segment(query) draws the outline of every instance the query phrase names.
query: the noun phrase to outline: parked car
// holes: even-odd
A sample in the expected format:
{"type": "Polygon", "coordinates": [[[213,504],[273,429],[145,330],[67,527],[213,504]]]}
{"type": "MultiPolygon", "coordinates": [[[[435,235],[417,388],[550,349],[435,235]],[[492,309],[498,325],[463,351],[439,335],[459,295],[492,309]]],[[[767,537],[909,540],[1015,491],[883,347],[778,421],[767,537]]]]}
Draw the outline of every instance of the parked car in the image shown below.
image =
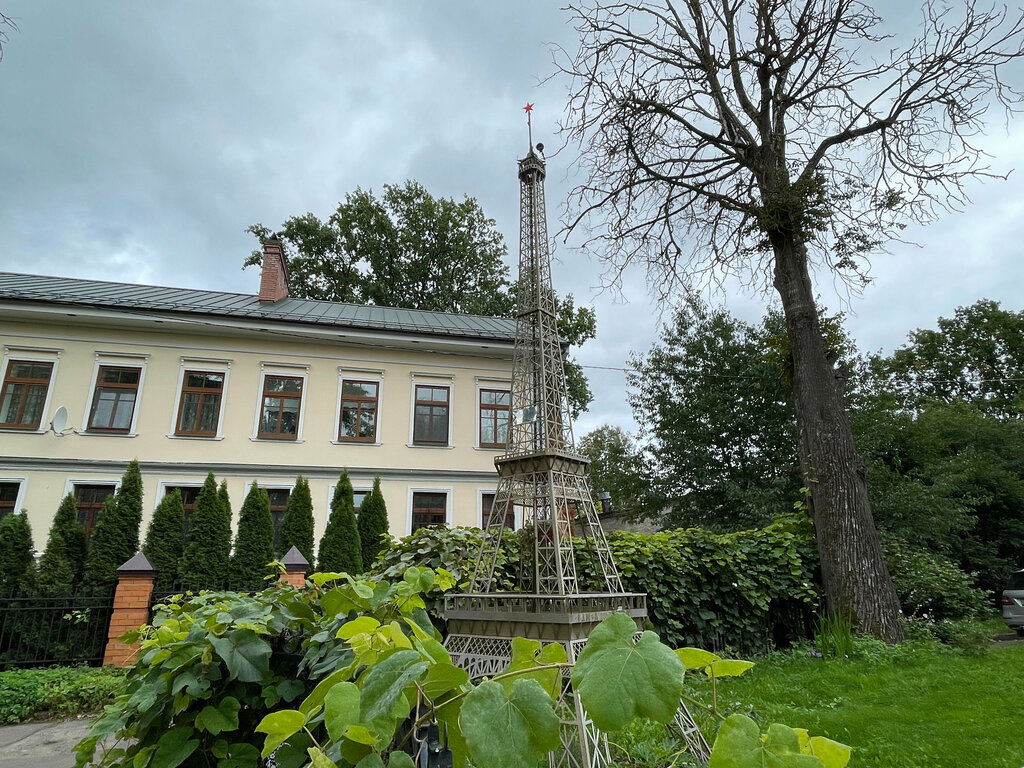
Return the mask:
{"type": "Polygon", "coordinates": [[[1002,595],[1002,602],[1003,618],[1008,627],[1016,630],[1018,634],[1024,636],[1024,568],[1011,574],[1008,584],[1002,595]]]}

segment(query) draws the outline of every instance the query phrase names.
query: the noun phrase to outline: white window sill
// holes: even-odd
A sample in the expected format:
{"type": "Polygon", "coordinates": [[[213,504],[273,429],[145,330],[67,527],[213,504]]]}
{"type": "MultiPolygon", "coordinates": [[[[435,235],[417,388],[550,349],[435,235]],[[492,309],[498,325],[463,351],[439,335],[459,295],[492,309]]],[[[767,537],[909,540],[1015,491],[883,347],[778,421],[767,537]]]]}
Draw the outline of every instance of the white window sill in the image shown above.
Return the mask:
{"type": "Polygon", "coordinates": [[[6,427],[0,427],[0,432],[14,434],[43,434],[49,431],[49,428],[26,428],[10,427],[4,426],[6,427]]]}
{"type": "Polygon", "coordinates": [[[224,439],[224,437],[220,435],[212,436],[188,435],[180,435],[172,433],[169,433],[165,436],[170,439],[185,440],[214,441],[220,441],[224,439]]]}
{"type": "Polygon", "coordinates": [[[304,442],[302,439],[294,439],[250,437],[249,440],[253,442],[257,442],[279,444],[300,444],[304,442]]]}
{"type": "Polygon", "coordinates": [[[73,433],[84,436],[97,437],[133,438],[137,437],[139,433],[132,432],[128,433],[118,432],[110,432],[91,430],[84,430],[82,431],[76,431],[73,433]]]}
{"type": "Polygon", "coordinates": [[[410,448],[433,450],[449,450],[454,449],[454,445],[433,445],[419,444],[407,443],[406,446],[410,448]]]}
{"type": "Polygon", "coordinates": [[[493,447],[487,446],[481,446],[477,445],[473,447],[475,451],[488,452],[505,452],[508,450],[507,446],[497,446],[493,447]]]}
{"type": "Polygon", "coordinates": [[[358,441],[354,440],[330,440],[331,444],[342,446],[360,446],[364,447],[381,446],[381,442],[358,441]]]}

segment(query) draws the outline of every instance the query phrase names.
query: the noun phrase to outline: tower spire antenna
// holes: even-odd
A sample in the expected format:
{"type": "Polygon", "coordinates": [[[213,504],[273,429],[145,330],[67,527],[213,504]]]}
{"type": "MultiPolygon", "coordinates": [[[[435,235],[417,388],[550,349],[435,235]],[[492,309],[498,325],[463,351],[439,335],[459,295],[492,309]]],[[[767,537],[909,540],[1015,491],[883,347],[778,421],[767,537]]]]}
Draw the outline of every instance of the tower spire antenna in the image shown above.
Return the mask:
{"type": "Polygon", "coordinates": [[[533,103],[527,103],[525,107],[523,108],[526,113],[527,119],[529,147],[529,153],[533,153],[532,130],[532,119],[531,121],[533,107],[533,103]]]}

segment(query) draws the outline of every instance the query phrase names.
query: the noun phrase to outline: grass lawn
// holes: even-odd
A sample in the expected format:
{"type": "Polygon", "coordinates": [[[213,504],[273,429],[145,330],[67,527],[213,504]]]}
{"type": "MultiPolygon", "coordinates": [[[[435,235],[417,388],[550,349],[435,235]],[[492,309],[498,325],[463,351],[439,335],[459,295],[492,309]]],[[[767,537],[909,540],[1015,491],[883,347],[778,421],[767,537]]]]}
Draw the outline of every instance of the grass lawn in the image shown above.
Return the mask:
{"type": "Polygon", "coordinates": [[[761,721],[763,729],[770,721],[808,729],[812,735],[823,735],[854,747],[850,768],[1019,768],[1024,765],[1024,643],[992,648],[979,656],[966,656],[933,645],[861,650],[852,660],[826,660],[795,653],[776,655],[763,660],[742,678],[720,681],[720,704],[734,702],[732,711],[745,711],[761,721]]]}

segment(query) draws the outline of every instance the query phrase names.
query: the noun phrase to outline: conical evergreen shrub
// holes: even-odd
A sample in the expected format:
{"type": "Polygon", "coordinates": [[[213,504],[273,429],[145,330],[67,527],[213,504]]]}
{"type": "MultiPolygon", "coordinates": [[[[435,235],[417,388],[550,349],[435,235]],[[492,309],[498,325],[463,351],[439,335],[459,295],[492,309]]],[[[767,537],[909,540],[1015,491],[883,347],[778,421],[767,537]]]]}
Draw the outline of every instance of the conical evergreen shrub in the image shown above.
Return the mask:
{"type": "Polygon", "coordinates": [[[155,511],[149,526],[143,548],[143,552],[157,571],[154,587],[157,594],[166,593],[174,589],[179,580],[179,568],[184,552],[184,507],[180,491],[175,489],[161,500],[155,511]]]}
{"type": "Polygon", "coordinates": [[[287,501],[279,533],[280,537],[279,556],[289,551],[293,545],[299,550],[309,563],[313,564],[313,548],[314,526],[312,501],[308,481],[300,475],[287,501]]]}
{"type": "Polygon", "coordinates": [[[43,594],[56,596],[70,593],[80,581],[84,566],[85,546],[85,529],[78,521],[75,500],[73,494],[68,494],[60,504],[51,526],[46,547],[39,561],[34,587],[43,594]]]}
{"type": "Polygon", "coordinates": [[[117,580],[117,568],[132,557],[139,549],[139,540],[142,515],[142,480],[137,460],[133,460],[128,466],[117,493],[104,504],[103,510],[92,531],[85,562],[84,581],[87,585],[96,586],[113,585],[117,580]]]}
{"type": "Polygon", "coordinates": [[[267,566],[274,558],[273,542],[274,530],[268,494],[254,482],[251,487],[241,508],[231,565],[232,577],[242,588],[258,585],[268,571],[267,566]]]}
{"type": "Polygon", "coordinates": [[[23,510],[6,515],[0,523],[0,595],[6,595],[32,581],[34,574],[34,550],[31,529],[26,512],[23,510]]]}
{"type": "Polygon", "coordinates": [[[219,493],[214,475],[210,473],[195,500],[188,539],[179,569],[179,578],[183,584],[196,589],[217,589],[223,587],[228,578],[231,540],[230,511],[225,509],[226,488],[222,488],[223,493],[219,493]]]}
{"type": "Polygon", "coordinates": [[[222,479],[218,491],[218,497],[221,505],[222,513],[228,522],[229,528],[232,517],[232,510],[228,491],[226,481],[222,479]]]}
{"type": "Polygon", "coordinates": [[[317,570],[323,572],[342,572],[352,574],[358,574],[364,572],[360,536],[354,512],[353,489],[347,471],[343,471],[333,493],[330,513],[325,532],[319,545],[317,570]]]}
{"type": "Polygon", "coordinates": [[[367,570],[371,569],[379,553],[384,550],[387,544],[386,539],[389,529],[386,505],[380,487],[380,477],[376,476],[374,482],[373,489],[363,502],[357,519],[359,535],[361,544],[363,568],[367,570]]]}

